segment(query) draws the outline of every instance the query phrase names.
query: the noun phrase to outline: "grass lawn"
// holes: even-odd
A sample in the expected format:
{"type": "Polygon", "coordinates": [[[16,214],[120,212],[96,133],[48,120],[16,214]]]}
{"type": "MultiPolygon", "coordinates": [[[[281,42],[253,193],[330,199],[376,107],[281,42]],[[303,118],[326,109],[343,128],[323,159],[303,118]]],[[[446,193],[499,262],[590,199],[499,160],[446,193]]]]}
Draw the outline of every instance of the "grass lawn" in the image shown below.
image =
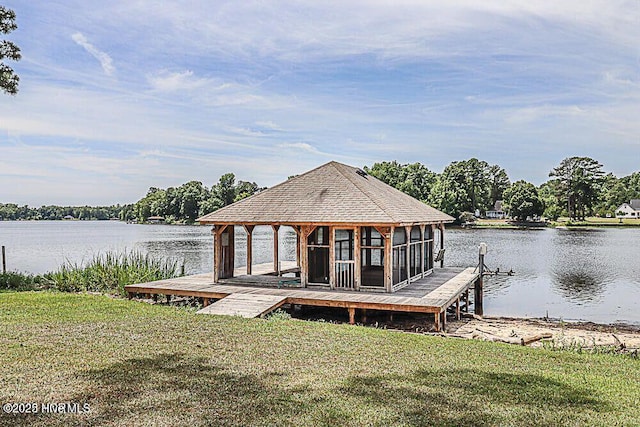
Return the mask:
{"type": "MultiPolygon", "coordinates": [[[[572,225],[577,226],[603,225],[618,226],[640,226],[640,219],[630,218],[622,218],[622,221],[618,218],[590,217],[586,217],[584,221],[576,221],[572,222],[572,225]]],[[[566,223],[568,220],[568,218],[558,218],[558,224],[566,223]]]]}
{"type": "Polygon", "coordinates": [[[0,424],[9,426],[124,425],[323,425],[378,426],[397,425],[548,425],[640,425],[640,360],[615,355],[556,352],[493,343],[441,338],[352,326],[290,320],[261,320],[197,315],[184,309],[150,305],[100,296],[42,292],[2,292],[0,302],[0,403],[23,402],[52,402],[89,403],[90,411],[84,414],[46,414],[28,415],[0,414],[0,424]]]}

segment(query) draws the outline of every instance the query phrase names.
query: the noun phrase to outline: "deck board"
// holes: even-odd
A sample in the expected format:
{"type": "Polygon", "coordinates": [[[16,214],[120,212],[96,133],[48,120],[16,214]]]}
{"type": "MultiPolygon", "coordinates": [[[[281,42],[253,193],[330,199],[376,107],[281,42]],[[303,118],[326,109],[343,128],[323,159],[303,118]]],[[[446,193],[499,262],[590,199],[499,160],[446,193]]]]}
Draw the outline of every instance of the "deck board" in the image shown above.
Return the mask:
{"type": "Polygon", "coordinates": [[[269,312],[283,304],[287,298],[284,296],[277,296],[258,294],[258,295],[243,293],[233,293],[228,296],[198,311],[197,314],[211,314],[218,315],[239,316],[247,318],[253,318],[261,316],[269,312]]]}
{"type": "Polygon", "coordinates": [[[410,284],[404,288],[392,294],[377,292],[333,290],[317,287],[282,286],[278,289],[278,282],[283,278],[272,275],[242,275],[228,279],[222,279],[219,283],[214,284],[210,273],[126,286],[126,292],[131,293],[189,296],[221,300],[207,307],[204,312],[233,312],[237,306],[238,316],[245,310],[247,316],[256,317],[274,308],[262,309],[271,300],[278,306],[286,303],[326,307],[336,307],[411,312],[432,313],[438,316],[457,301],[460,296],[470,288],[478,277],[478,273],[472,268],[436,268],[433,273],[410,284]],[[238,302],[232,305],[235,298],[238,302]]]}

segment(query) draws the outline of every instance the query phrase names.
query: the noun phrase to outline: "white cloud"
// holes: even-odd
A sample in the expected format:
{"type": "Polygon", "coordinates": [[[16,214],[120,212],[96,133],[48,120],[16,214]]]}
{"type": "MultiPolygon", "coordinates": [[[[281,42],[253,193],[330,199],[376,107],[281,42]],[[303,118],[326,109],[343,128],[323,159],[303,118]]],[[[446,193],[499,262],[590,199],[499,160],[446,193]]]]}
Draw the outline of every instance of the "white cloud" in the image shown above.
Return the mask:
{"type": "Polygon", "coordinates": [[[113,64],[112,58],[106,53],[98,49],[88,41],[84,35],[79,32],[75,32],[71,37],[78,45],[82,47],[95,58],[99,61],[105,73],[110,76],[115,72],[115,68],[113,64]]]}
{"type": "Polygon", "coordinates": [[[276,131],[282,131],[283,129],[277,124],[272,121],[256,121],[255,124],[261,128],[276,131]]]}
{"type": "Polygon", "coordinates": [[[315,147],[307,143],[300,142],[296,142],[294,143],[284,143],[278,144],[278,147],[283,148],[291,148],[307,152],[313,154],[318,155],[322,155],[327,154],[321,152],[315,147]]]}
{"type": "Polygon", "coordinates": [[[147,76],[147,80],[154,90],[165,92],[181,91],[198,89],[211,83],[211,81],[207,79],[194,77],[193,71],[188,70],[180,72],[171,72],[164,70],[156,74],[147,76]]]}

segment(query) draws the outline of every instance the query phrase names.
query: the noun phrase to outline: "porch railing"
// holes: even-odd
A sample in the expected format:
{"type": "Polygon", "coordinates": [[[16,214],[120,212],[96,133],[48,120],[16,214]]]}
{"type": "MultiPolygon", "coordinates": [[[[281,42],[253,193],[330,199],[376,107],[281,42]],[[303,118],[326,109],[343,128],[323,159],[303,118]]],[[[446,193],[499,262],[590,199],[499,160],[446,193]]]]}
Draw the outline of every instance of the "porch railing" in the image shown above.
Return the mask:
{"type": "Polygon", "coordinates": [[[335,260],[335,288],[340,289],[355,289],[355,261],[351,260],[335,260]]]}

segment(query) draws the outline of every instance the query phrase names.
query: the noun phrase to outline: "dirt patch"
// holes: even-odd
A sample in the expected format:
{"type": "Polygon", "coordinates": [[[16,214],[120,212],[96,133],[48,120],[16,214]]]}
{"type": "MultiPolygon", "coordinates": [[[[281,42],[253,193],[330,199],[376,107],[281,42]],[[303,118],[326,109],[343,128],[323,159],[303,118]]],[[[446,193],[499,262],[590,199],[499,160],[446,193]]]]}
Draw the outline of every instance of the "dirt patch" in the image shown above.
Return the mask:
{"type": "Polygon", "coordinates": [[[555,346],[564,347],[589,349],[599,347],[610,347],[631,350],[640,348],[640,328],[628,325],[604,325],[588,322],[572,323],[539,319],[498,318],[486,317],[482,319],[473,319],[454,325],[450,325],[447,332],[459,336],[478,339],[491,339],[497,337],[506,339],[515,337],[522,338],[550,334],[550,337],[535,341],[529,345],[535,347],[543,346],[545,341],[555,346]]]}

